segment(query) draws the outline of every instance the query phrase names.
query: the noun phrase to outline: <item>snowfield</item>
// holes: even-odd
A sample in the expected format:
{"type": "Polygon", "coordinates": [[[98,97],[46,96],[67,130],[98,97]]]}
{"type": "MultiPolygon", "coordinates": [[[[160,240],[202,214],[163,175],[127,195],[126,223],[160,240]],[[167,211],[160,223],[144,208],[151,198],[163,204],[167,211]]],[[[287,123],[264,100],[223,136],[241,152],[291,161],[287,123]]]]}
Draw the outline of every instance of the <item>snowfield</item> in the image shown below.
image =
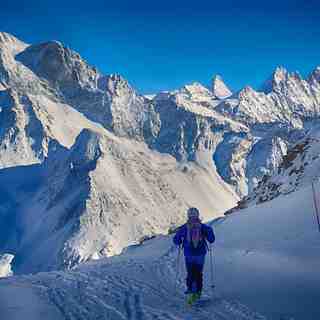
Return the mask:
{"type": "Polygon", "coordinates": [[[218,219],[212,222],[217,238],[214,248],[214,280],[216,287],[212,293],[210,285],[209,256],[206,263],[204,296],[197,306],[186,308],[183,295],[185,272],[181,263],[176,290],[175,285],[177,265],[177,248],[173,247],[171,237],[161,236],[138,245],[129,247],[123,254],[80,265],[72,271],[41,273],[34,275],[7,278],[0,281],[0,308],[3,319],[20,319],[27,316],[28,319],[130,319],[134,320],[163,319],[262,319],[319,319],[320,315],[319,301],[320,295],[319,261],[320,237],[315,221],[311,190],[309,186],[298,191],[266,203],[243,210],[239,213],[218,219]]]}

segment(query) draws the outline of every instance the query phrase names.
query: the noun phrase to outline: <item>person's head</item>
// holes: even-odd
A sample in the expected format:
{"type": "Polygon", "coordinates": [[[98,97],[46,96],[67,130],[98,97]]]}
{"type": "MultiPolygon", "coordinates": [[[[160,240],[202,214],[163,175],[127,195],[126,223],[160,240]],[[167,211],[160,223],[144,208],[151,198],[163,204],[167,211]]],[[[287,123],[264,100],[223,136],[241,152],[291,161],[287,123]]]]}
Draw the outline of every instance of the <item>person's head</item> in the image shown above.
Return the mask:
{"type": "Polygon", "coordinates": [[[199,220],[200,218],[200,213],[198,209],[194,207],[192,207],[187,210],[187,216],[188,220],[195,220],[193,219],[199,220]]]}

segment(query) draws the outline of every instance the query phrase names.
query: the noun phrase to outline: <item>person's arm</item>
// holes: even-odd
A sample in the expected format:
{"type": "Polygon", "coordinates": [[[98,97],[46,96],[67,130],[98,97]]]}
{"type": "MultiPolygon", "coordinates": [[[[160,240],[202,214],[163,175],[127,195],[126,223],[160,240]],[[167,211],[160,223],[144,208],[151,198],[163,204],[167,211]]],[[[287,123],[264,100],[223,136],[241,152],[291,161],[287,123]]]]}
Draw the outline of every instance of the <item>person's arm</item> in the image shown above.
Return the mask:
{"type": "Polygon", "coordinates": [[[173,239],[174,244],[178,246],[182,244],[183,238],[183,227],[180,227],[176,233],[173,239]]]}
{"type": "Polygon", "coordinates": [[[215,234],[214,236],[213,228],[207,225],[206,226],[206,240],[210,243],[214,243],[215,239],[215,234]]]}

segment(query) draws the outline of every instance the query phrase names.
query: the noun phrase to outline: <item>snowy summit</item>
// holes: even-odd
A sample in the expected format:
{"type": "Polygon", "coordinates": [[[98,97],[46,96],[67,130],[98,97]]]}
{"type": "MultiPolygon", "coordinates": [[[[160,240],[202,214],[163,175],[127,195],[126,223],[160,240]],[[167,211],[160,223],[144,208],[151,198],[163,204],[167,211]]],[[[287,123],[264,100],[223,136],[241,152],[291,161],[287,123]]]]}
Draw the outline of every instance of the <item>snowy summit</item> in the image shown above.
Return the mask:
{"type": "Polygon", "coordinates": [[[215,75],[212,80],[212,92],[214,96],[218,99],[224,99],[230,97],[232,94],[231,90],[230,90],[224,82],[221,76],[219,75],[215,75]]]}

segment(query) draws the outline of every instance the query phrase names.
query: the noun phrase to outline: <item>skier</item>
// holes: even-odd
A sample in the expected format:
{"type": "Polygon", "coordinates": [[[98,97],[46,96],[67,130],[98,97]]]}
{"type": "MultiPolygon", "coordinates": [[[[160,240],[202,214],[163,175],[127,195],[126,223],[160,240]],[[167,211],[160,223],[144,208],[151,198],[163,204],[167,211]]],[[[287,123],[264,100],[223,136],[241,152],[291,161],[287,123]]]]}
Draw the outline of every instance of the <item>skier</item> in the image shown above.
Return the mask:
{"type": "Polygon", "coordinates": [[[205,256],[208,250],[208,245],[206,241],[212,244],[215,240],[215,236],[212,228],[205,224],[201,223],[199,210],[196,208],[189,208],[187,212],[188,221],[178,229],[173,239],[174,244],[178,246],[182,245],[184,249],[185,261],[187,273],[186,283],[187,287],[186,293],[188,296],[187,303],[191,304],[202,296],[201,295],[203,284],[203,269],[205,261],[205,256]]]}

